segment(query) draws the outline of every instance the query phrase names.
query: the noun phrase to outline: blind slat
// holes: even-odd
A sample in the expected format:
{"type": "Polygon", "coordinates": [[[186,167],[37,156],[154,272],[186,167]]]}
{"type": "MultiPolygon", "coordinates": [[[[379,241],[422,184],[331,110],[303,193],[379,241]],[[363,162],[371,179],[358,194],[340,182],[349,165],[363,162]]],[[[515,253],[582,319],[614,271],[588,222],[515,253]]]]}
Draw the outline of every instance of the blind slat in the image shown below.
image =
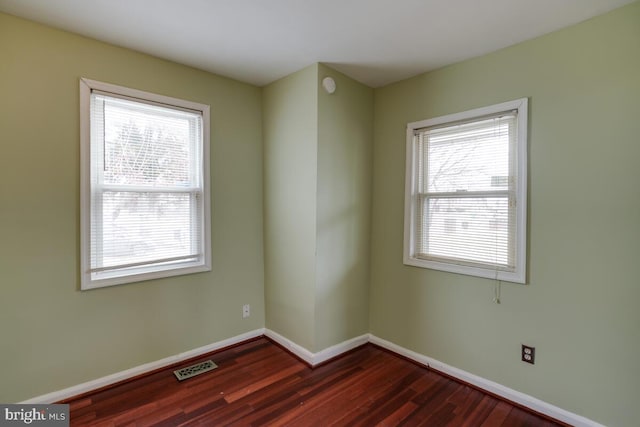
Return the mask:
{"type": "Polygon", "coordinates": [[[415,251],[418,258],[474,266],[479,265],[512,272],[515,267],[514,224],[515,218],[515,184],[517,180],[515,165],[516,144],[515,131],[517,116],[511,111],[473,121],[417,130],[414,139],[417,149],[417,171],[418,201],[415,205],[417,222],[415,251]]]}
{"type": "Polygon", "coordinates": [[[90,271],[95,275],[113,274],[119,270],[176,262],[191,262],[203,253],[202,228],[203,221],[202,142],[202,115],[192,111],[95,92],[91,96],[91,194],[90,271]]]}

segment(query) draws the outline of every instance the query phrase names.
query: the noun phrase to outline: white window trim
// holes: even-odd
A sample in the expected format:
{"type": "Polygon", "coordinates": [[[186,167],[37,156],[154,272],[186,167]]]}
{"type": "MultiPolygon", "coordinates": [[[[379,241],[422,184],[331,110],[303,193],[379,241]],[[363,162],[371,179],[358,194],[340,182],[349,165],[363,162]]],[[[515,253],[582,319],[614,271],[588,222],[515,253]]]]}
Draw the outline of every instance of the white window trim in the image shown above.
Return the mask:
{"type": "Polygon", "coordinates": [[[521,98],[516,100],[435,118],[408,123],[406,137],[405,213],[404,224],[404,264],[412,266],[517,283],[526,283],[527,211],[527,140],[528,98],[521,98]],[[511,272],[488,268],[477,267],[420,259],[413,255],[416,220],[416,210],[414,206],[416,190],[416,184],[415,180],[417,163],[415,153],[414,134],[417,129],[448,123],[476,118],[509,110],[518,110],[517,125],[517,155],[516,159],[518,174],[516,189],[517,200],[516,209],[515,258],[516,266],[515,271],[511,272]]]}
{"type": "Polygon", "coordinates": [[[211,233],[210,204],[210,107],[207,105],[97,81],[84,78],[80,78],[80,164],[80,189],[81,193],[80,208],[81,246],[80,258],[81,264],[81,290],[85,290],[175,276],[207,271],[211,271],[211,233]],[[156,103],[178,108],[183,108],[202,112],[203,150],[203,198],[204,222],[202,231],[202,239],[204,251],[202,263],[198,265],[189,267],[159,266],[151,267],[152,271],[144,271],[124,276],[101,279],[92,279],[90,271],[91,207],[91,188],[90,151],[91,147],[90,132],[90,98],[92,90],[106,92],[113,95],[139,99],[143,101],[156,103]]]}

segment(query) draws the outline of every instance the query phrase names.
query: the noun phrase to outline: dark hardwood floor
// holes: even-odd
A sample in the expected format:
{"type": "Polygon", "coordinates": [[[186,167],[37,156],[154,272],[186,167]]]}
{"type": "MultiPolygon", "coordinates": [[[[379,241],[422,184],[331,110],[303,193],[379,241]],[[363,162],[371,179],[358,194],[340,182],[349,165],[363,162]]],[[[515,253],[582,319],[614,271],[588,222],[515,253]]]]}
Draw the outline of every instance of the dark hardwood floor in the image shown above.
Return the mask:
{"type": "Polygon", "coordinates": [[[181,365],[187,366],[201,360],[212,359],[219,367],[215,370],[178,383],[172,372],[176,367],[154,373],[117,386],[69,400],[72,426],[92,425],[101,426],[217,426],[221,425],[324,426],[399,426],[555,426],[560,425],[405,360],[384,350],[369,344],[313,370],[267,339],[261,338],[181,365]]]}

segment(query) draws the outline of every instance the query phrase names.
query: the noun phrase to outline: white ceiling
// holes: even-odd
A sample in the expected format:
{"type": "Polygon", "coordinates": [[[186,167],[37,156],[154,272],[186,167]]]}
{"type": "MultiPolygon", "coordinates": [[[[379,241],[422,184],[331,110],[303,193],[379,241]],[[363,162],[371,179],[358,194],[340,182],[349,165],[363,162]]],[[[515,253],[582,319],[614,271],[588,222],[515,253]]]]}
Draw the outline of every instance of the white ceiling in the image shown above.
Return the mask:
{"type": "Polygon", "coordinates": [[[262,86],[316,62],[323,62],[367,85],[377,87],[453,63],[490,52],[577,23],[635,0],[126,0],[0,0],[0,11],[178,62],[242,81],[262,86]]]}

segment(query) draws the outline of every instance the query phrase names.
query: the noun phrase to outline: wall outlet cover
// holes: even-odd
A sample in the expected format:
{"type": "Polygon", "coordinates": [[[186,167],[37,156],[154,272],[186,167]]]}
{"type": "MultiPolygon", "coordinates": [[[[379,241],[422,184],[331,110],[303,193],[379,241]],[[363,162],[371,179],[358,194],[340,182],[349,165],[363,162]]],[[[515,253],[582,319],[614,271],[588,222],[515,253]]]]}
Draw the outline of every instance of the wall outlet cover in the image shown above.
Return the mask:
{"type": "Polygon", "coordinates": [[[522,344],[521,351],[521,360],[528,363],[533,364],[535,363],[535,347],[533,347],[522,344]]]}

